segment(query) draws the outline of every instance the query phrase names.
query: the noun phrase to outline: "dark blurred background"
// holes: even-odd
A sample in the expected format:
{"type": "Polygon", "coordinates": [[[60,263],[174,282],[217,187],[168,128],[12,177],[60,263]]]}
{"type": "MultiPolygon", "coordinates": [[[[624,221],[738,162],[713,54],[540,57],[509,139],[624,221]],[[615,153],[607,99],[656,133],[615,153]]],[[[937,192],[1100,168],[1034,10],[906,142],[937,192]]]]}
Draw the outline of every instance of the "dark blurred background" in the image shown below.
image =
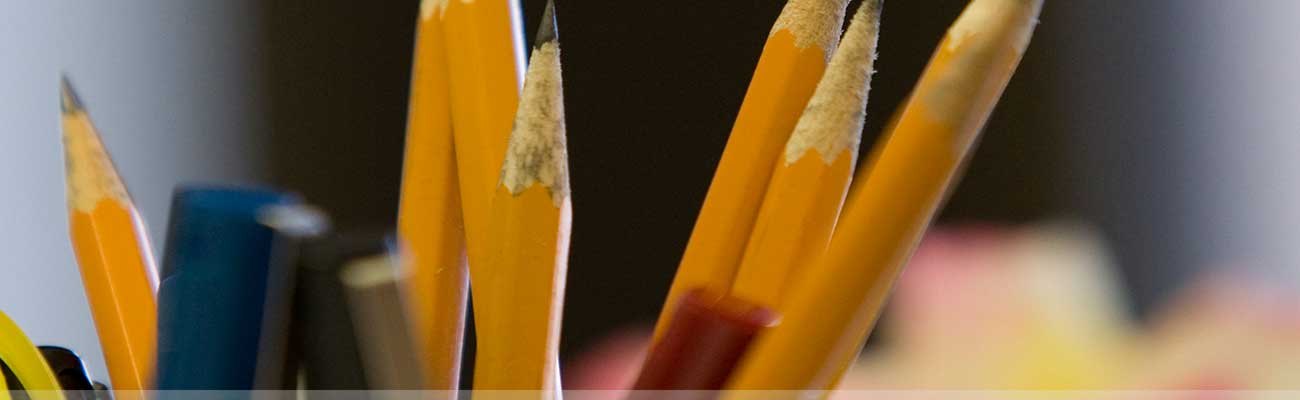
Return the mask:
{"type": "MultiPolygon", "coordinates": [[[[575,213],[562,350],[570,356],[616,328],[651,323],[659,310],[770,27],[785,2],[778,0],[727,2],[660,1],[652,3],[555,0],[563,54],[568,134],[575,213]]],[[[334,213],[344,226],[392,224],[397,201],[412,40],[418,5],[415,1],[361,4],[341,1],[293,0],[266,2],[267,81],[271,89],[273,127],[270,158],[274,184],[299,190],[334,213]]],[[[1095,105],[1084,119],[1061,112],[1062,92],[1086,96],[1087,90],[1056,78],[1063,69],[1082,73],[1076,77],[1138,84],[1143,67],[1133,56],[1106,61],[1053,58],[1094,11],[1092,2],[1049,2],[1034,42],[993,119],[962,183],[940,219],[944,222],[1026,222],[1048,217],[1075,216],[1097,221],[1116,242],[1122,264],[1137,267],[1125,271],[1139,310],[1177,284],[1194,253],[1156,250],[1178,239],[1151,221],[1134,221],[1114,212],[1115,208],[1162,218],[1162,205],[1132,204],[1134,187],[1104,185],[1106,201],[1081,196],[1075,186],[1104,184],[1132,160],[1127,153],[1083,154],[1084,159],[1071,159],[1070,147],[1088,145],[1088,138],[1071,140],[1062,134],[1065,124],[1110,115],[1126,107],[1123,98],[1095,105]],[[1079,71],[1078,62],[1125,68],[1123,74],[1103,69],[1079,71]]],[[[862,155],[915,82],[946,29],[967,2],[960,0],[917,2],[887,1],[862,155]]],[[[1110,2],[1103,14],[1109,30],[1089,31],[1095,41],[1124,38],[1140,42],[1143,17],[1167,12],[1159,7],[1110,2]]],[[[526,43],[530,43],[545,0],[523,0],[526,43]]],[[[1078,57],[1110,57],[1125,48],[1115,44],[1095,53],[1074,53],[1078,57]]],[[[1133,128],[1120,123],[1102,129],[1133,128]]]]}

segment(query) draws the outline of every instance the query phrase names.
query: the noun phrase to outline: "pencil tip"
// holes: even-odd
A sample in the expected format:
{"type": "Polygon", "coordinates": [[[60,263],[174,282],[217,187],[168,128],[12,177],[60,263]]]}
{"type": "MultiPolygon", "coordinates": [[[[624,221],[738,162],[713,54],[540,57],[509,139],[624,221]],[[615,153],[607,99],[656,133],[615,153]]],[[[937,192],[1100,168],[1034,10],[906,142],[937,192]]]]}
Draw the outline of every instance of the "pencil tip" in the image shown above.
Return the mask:
{"type": "Polygon", "coordinates": [[[540,20],[539,29],[535,40],[534,47],[540,47],[546,43],[558,40],[558,32],[555,21],[554,0],[548,0],[546,4],[545,9],[540,20]]]}
{"type": "Polygon", "coordinates": [[[61,110],[66,113],[80,111],[84,109],[83,104],[70,81],[66,75],[61,75],[61,110]]]}

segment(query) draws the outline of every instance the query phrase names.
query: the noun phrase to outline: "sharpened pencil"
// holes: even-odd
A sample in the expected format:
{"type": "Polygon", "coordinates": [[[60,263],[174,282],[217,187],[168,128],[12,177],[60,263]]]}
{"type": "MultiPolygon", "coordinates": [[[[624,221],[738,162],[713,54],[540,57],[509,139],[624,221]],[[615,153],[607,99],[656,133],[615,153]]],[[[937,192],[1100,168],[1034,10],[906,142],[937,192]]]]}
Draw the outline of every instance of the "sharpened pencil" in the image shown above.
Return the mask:
{"type": "Polygon", "coordinates": [[[922,76],[869,168],[862,171],[835,231],[827,251],[808,276],[792,287],[781,324],[762,334],[728,387],[734,389],[826,390],[832,388],[856,356],[876,320],[898,274],[952,186],[979,133],[1018,64],[1032,34],[1043,0],[973,0],[951,28],[922,76]]]}
{"type": "Polygon", "coordinates": [[[67,171],[67,189],[71,238],[110,378],[117,389],[132,390],[151,389],[155,354],[157,317],[156,307],[157,273],[150,243],[142,221],[92,122],[86,108],[65,78],[62,83],[62,123],[67,171]]]}
{"type": "Polygon", "coordinates": [[[655,329],[656,339],[671,320],[672,308],[686,292],[704,286],[725,294],[732,285],[772,173],[770,166],[775,165],[798,120],[814,91],[839,40],[847,0],[789,0],[776,21],[767,40],[697,220],[655,329]]]}
{"type": "Polygon", "coordinates": [[[857,159],[876,52],[882,1],[868,0],[859,8],[787,144],[782,158],[778,161],[733,286],[731,294],[779,310],[786,290],[792,281],[802,278],[801,273],[824,252],[844,200],[857,159]]]}
{"type": "Polygon", "coordinates": [[[553,4],[548,3],[534,47],[515,124],[492,203],[488,234],[499,245],[489,254],[485,265],[471,265],[475,323],[478,342],[475,365],[474,386],[476,390],[530,390],[539,392],[538,398],[549,398],[559,389],[558,350],[571,218],[560,51],[554,23],[553,4]]]}

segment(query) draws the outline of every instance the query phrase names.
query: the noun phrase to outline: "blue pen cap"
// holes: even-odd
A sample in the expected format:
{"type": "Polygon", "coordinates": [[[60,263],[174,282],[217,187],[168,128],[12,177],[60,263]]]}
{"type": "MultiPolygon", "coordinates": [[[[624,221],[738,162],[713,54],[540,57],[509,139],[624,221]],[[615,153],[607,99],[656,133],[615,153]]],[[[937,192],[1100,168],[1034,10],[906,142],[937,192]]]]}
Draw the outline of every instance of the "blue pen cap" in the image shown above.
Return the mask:
{"type": "Polygon", "coordinates": [[[266,206],[296,204],[301,200],[295,195],[268,189],[194,186],[177,188],[174,192],[161,274],[163,280],[176,272],[177,268],[197,262],[201,264],[242,254],[249,255],[249,250],[257,250],[266,245],[260,240],[245,240],[249,235],[270,237],[270,230],[258,223],[258,216],[266,206]]]}
{"type": "Polygon", "coordinates": [[[158,390],[246,390],[251,388],[261,327],[267,275],[271,254],[273,231],[259,221],[259,216],[269,206],[295,204],[300,200],[294,195],[270,190],[222,187],[183,187],[174,193],[159,293],[158,373],[156,377],[158,390]]]}

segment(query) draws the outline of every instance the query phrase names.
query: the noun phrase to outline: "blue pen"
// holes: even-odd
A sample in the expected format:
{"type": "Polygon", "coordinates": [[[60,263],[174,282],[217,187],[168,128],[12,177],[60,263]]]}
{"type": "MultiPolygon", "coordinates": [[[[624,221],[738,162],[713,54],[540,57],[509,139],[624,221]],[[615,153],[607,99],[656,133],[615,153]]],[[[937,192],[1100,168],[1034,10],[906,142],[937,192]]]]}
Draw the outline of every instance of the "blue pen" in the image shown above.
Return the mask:
{"type": "Polygon", "coordinates": [[[174,193],[158,298],[158,359],[157,388],[161,390],[250,390],[253,386],[268,267],[270,262],[273,231],[258,220],[261,212],[269,206],[299,203],[297,196],[275,191],[241,188],[203,187],[182,187],[174,193]]]}

